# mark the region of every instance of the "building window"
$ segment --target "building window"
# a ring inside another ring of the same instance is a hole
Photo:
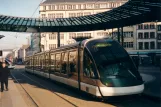
[[[117,7],[121,6],[120,5],[120,3],[117,3]]]
[[[55,13],[57,14],[53,14],[52,17],[55,18],[63,18],[63,13]]]
[[[148,24],[144,24],[144,29],[149,29],[149,25]]]
[[[86,9],[86,4],[83,4],[83,9]]]
[[[143,39],[143,33],[138,33],[138,37],[139,39]]]
[[[78,4],[78,9],[81,9],[81,4]]]
[[[43,10],[46,10],[46,6],[43,6]]]
[[[48,14],[48,18],[53,18],[53,14]]]
[[[100,4],[100,8],[106,8],[106,4],[105,3],[101,3],[103,4]]]
[[[50,6],[49,4],[48,9],[51,10],[51,5]]]
[[[144,39],[148,39],[149,37],[149,32],[145,32],[144,35]]]
[[[141,25],[138,25],[138,29],[143,29],[143,24],[139,24]]]
[[[93,4],[87,4],[86,7],[88,9],[93,9]]]
[[[69,13],[69,17],[76,17],[76,13]]]
[[[143,48],[143,42],[139,42],[138,45],[139,43],[139,50],[142,50]]]
[[[42,18],[46,18],[46,14],[42,14],[41,16]]]
[[[83,16],[83,13],[77,13],[77,17]]]
[[[95,7],[96,9],[100,8],[100,4],[97,4],[96,2]]]
[[[150,32],[150,38],[153,39],[155,38],[155,32]]]
[[[155,47],[155,42],[150,42],[150,49],[154,49]]]
[[[57,5],[57,10],[64,10],[65,8],[64,7],[66,6],[62,5]]]
[[[79,37],[83,37],[83,33],[77,33],[78,38]]]
[[[72,9],[75,10],[76,9],[76,5],[72,5]]]
[[[56,44],[49,44],[49,49],[52,50],[50,49],[55,49],[56,48]]]
[[[85,11],[84,16],[89,15],[91,15],[91,12],[86,12]]]
[[[124,42],[124,44],[123,44],[125,48],[133,48],[133,42]]]
[[[107,36],[109,34],[106,32],[99,32],[98,31],[97,36]],[[114,32],[113,31],[113,33],[114,33]]]
[[[154,24],[150,24],[150,29],[155,29],[155,25]]]
[[[127,37],[125,38],[129,37],[133,37],[133,32],[123,32],[124,37]]]
[[[64,34],[60,34],[60,39],[64,39]]]
[[[161,31],[161,25],[158,25],[158,31]]]
[[[72,9],[72,5],[67,5],[67,9],[71,10]]]
[[[161,42],[158,42],[158,49],[161,49]]]
[[[84,36],[87,37],[91,37],[91,33],[84,33]]]
[[[158,40],[161,40],[161,33],[158,33],[158,38],[157,36]]]
[[[49,40],[53,40],[56,39],[57,34],[49,34]]]
[[[146,42],[144,43],[145,49],[149,49],[149,42]]]
[[[52,10],[55,10],[55,5],[52,5]]]
[[[75,38],[76,37],[76,33],[69,33],[69,39]]]

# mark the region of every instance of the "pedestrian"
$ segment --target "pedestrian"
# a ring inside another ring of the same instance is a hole
[[[1,92],[5,91],[4,90],[4,83],[5,85],[6,91],[8,91],[8,79],[10,72],[10,71],[7,67],[5,62],[2,62],[2,68],[0,68],[0,72],[1,86]]]

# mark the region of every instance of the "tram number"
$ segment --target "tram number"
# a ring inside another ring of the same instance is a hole
[[[86,92],[89,92],[89,87],[86,87]]]

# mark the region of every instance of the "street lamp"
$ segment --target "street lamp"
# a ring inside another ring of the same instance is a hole
[[[0,39],[1,39],[6,36],[3,35],[0,35]]]

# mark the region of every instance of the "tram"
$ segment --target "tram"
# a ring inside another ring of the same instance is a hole
[[[35,54],[36,55],[26,57],[25,63],[26,63],[25,71],[56,81],[80,90],[81,91],[85,92],[98,97],[119,96],[125,95],[138,94],[143,92],[144,88],[143,81],[137,69],[129,55],[119,43],[111,39],[103,38],[98,38],[96,39],[89,39],[73,44],[65,46],[52,50]]]

